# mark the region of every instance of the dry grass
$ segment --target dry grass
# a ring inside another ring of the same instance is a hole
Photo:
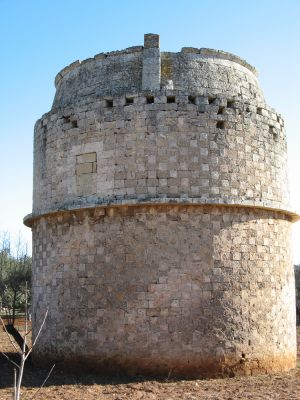
[[[94,375],[71,373],[67,371],[55,370],[46,385],[36,398],[46,400],[54,399],[91,400],[113,399],[118,400],[129,399],[134,400],[143,399],[152,400],[201,400],[233,400],[237,399],[266,400],[300,400],[300,362],[298,362],[298,368],[290,373],[244,378],[197,380],[164,381],[139,379],[135,380],[125,380],[104,378]],[[25,370],[23,393],[26,398],[30,398],[46,376],[48,371],[38,369],[28,364]],[[0,400],[11,400],[12,368],[2,356],[0,362]],[[0,335],[0,350],[12,351],[8,341],[1,330]],[[300,354],[300,327],[298,327],[298,354]]]

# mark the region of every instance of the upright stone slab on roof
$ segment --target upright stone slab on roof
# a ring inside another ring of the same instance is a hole
[[[266,104],[253,67],[240,58],[225,52],[208,49],[183,48],[180,53],[160,52],[158,35],[147,34],[144,45],[98,55],[83,62],[75,62],[61,71],[55,79],[56,93],[52,109],[36,122],[34,144],[34,189],[32,214],[24,219],[33,232],[33,337],[47,308],[49,313],[43,333],[35,348],[34,362],[52,361],[93,368],[101,372],[174,376],[220,376],[285,371],[295,366],[296,355],[294,277],[290,249],[291,222],[299,217],[289,207],[286,161],[286,142],[283,118]]]
[[[143,54],[143,66],[142,85],[142,89],[145,90],[155,91],[160,89],[160,75],[161,66],[159,44],[159,35],[147,34],[145,37],[144,47]]]

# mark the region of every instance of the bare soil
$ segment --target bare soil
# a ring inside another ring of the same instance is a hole
[[[38,399],[49,400],[55,399],[78,400],[106,399],[121,400],[125,399],[136,400],[144,399],[151,400],[194,400],[198,399],[209,400],[232,400],[239,399],[244,400],[248,399],[255,400],[300,400],[300,359],[298,358],[298,368],[288,373],[273,375],[264,375],[253,377],[201,380],[149,380],[143,377],[132,379],[110,378],[89,374],[72,373],[66,370],[55,369],[46,384],[34,398]],[[38,368],[29,363],[25,366],[25,373],[22,390],[22,398],[30,399],[48,374],[49,370]],[[4,357],[0,354],[0,400],[11,400],[12,394],[13,368]],[[0,327],[0,350],[7,352],[16,360],[16,355],[12,346]],[[298,327],[298,354],[300,354],[300,327]],[[21,322],[18,327],[22,330]]]

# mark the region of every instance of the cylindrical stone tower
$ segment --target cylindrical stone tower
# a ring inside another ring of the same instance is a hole
[[[34,182],[33,211],[24,221],[33,231],[33,332],[35,336],[47,307],[49,312],[45,327],[34,351],[35,361],[55,361],[90,367],[102,372],[181,376],[216,376],[281,371],[295,367],[296,350],[294,280],[290,247],[291,222],[298,217],[289,208],[286,165],[286,142],[282,117],[266,105],[253,67],[232,54],[208,49],[183,48],[180,53],[160,52],[158,35],[147,34],[144,45],[99,55],[81,62],[77,61],[61,71],[55,79],[56,93],[52,109],[36,122],[34,144]]]

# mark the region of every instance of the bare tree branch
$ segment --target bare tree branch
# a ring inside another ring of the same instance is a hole
[[[8,355],[3,352],[1,350],[0,353],[1,354],[9,361],[19,369],[19,367],[17,363],[16,363],[7,356]]]
[[[14,399],[16,398],[17,392],[17,388],[16,384],[17,380],[17,373],[15,367],[14,370]]]
[[[29,330],[23,335],[27,337],[32,333],[32,329],[29,329]]]
[[[55,366],[55,363],[50,370],[48,374],[42,384],[39,388],[33,395],[30,399],[31,400],[36,396],[38,392],[42,389],[49,378]]]
[[[31,353],[41,333],[43,327],[45,323],[48,313],[49,310],[47,309],[43,320],[37,335],[31,347],[27,353],[25,357],[25,361]]]

